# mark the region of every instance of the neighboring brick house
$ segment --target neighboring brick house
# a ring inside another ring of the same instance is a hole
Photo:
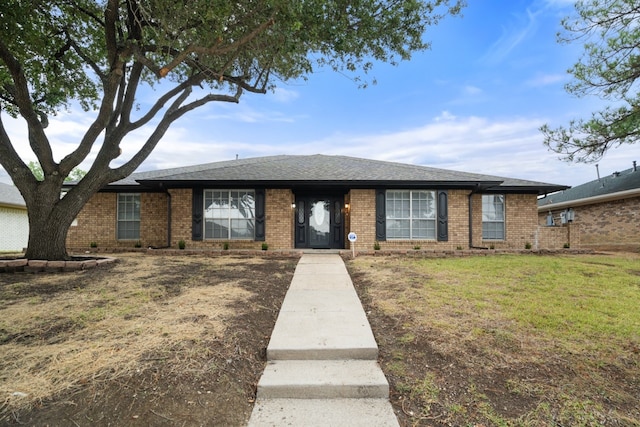
[[[555,229],[565,229],[569,234],[567,240],[576,241],[581,248],[591,249],[640,250],[640,173],[634,161],[634,166],[630,169],[615,173],[560,192],[548,195],[538,201],[539,224]],[[572,241],[571,247],[575,247]]]
[[[537,247],[538,231],[536,202],[538,195],[561,190],[568,187],[544,183],[349,157],[320,155],[300,156],[284,155],[234,160],[165,170],[138,173],[104,188],[89,201],[69,231],[67,244],[70,249],[87,248],[93,241],[100,247],[176,247],[182,239],[188,248],[205,248],[260,249],[264,242],[271,249],[318,248],[349,249],[348,232],[356,232],[358,248],[372,250],[376,241],[384,249],[456,249],[473,247],[523,249],[527,243]]]
[[[28,242],[29,228],[27,209],[23,197],[17,188],[11,185],[0,183],[0,251],[20,251],[26,248]]]

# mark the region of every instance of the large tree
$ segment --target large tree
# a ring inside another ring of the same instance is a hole
[[[412,52],[429,48],[423,36],[426,29],[446,16],[459,14],[465,0],[56,0],[3,0],[0,5],[0,162],[24,197],[29,215],[30,233],[26,257],[41,259],[63,259],[67,257],[65,241],[70,224],[91,196],[107,184],[128,176],[145,160],[173,122],[189,111],[211,102],[238,102],[243,93],[266,93],[276,81],[303,78],[322,66],[359,75],[366,73],[374,61],[394,62],[409,59]],[[58,160],[54,159],[47,132],[48,116],[72,105],[95,111],[95,117],[73,151]],[[28,128],[28,142],[44,173],[44,180],[37,180],[14,147],[27,141],[11,141],[4,124],[2,114],[24,119]],[[153,131],[140,150],[130,158],[112,162],[120,156],[129,133],[143,126],[153,126]],[[62,199],[59,194],[65,178],[87,157],[93,148],[97,154],[85,176]],[[163,90],[150,108],[139,112],[136,102],[140,89],[163,80],[155,86]]]
[[[594,112],[589,119],[573,119],[567,126],[553,129],[546,125],[541,128],[544,135],[544,144],[568,161],[585,162],[598,161],[610,148],[625,144],[634,144],[640,135],[640,96],[638,82],[640,75],[640,0],[590,0],[577,2],[575,6],[577,14],[562,21],[564,32],[558,36],[560,41],[565,43],[584,41],[584,50],[581,58],[569,71],[574,80],[565,87],[568,93],[581,97],[597,96],[609,102],[602,110]]]

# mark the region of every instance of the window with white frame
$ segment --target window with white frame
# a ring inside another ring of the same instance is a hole
[[[505,196],[501,194],[482,195],[482,216],[483,220],[482,227],[482,238],[485,240],[505,240]]]
[[[255,192],[252,190],[204,190],[204,197],[205,239],[254,239],[255,233]]]
[[[140,194],[136,193],[119,193],[117,199],[117,240],[136,240],[140,239]]]
[[[386,237],[389,239],[436,239],[436,196],[435,191],[393,190],[386,191]]]

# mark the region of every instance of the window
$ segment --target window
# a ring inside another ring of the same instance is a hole
[[[255,192],[252,190],[204,190],[204,199],[205,239],[254,239],[255,233]]]
[[[391,239],[436,239],[436,204],[434,191],[418,191],[394,190],[386,192],[386,238]]]
[[[505,212],[504,195],[482,195],[482,216],[483,220],[482,227],[482,238],[486,240],[505,240]]]
[[[117,203],[117,240],[136,240],[140,239],[140,194],[129,193],[129,194],[124,193],[122,194],[118,194]]]

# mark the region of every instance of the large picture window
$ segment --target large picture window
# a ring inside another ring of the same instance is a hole
[[[389,190],[386,194],[386,237],[389,239],[436,239],[436,200],[435,191],[419,191],[397,190]]]
[[[254,239],[255,233],[255,192],[252,190],[204,190],[204,199],[205,239]]]
[[[123,193],[118,194],[117,203],[117,240],[136,240],[140,239],[140,194],[134,193]]]
[[[483,220],[482,227],[482,236],[484,240],[505,240],[505,199],[504,195],[482,195],[482,216]]]

